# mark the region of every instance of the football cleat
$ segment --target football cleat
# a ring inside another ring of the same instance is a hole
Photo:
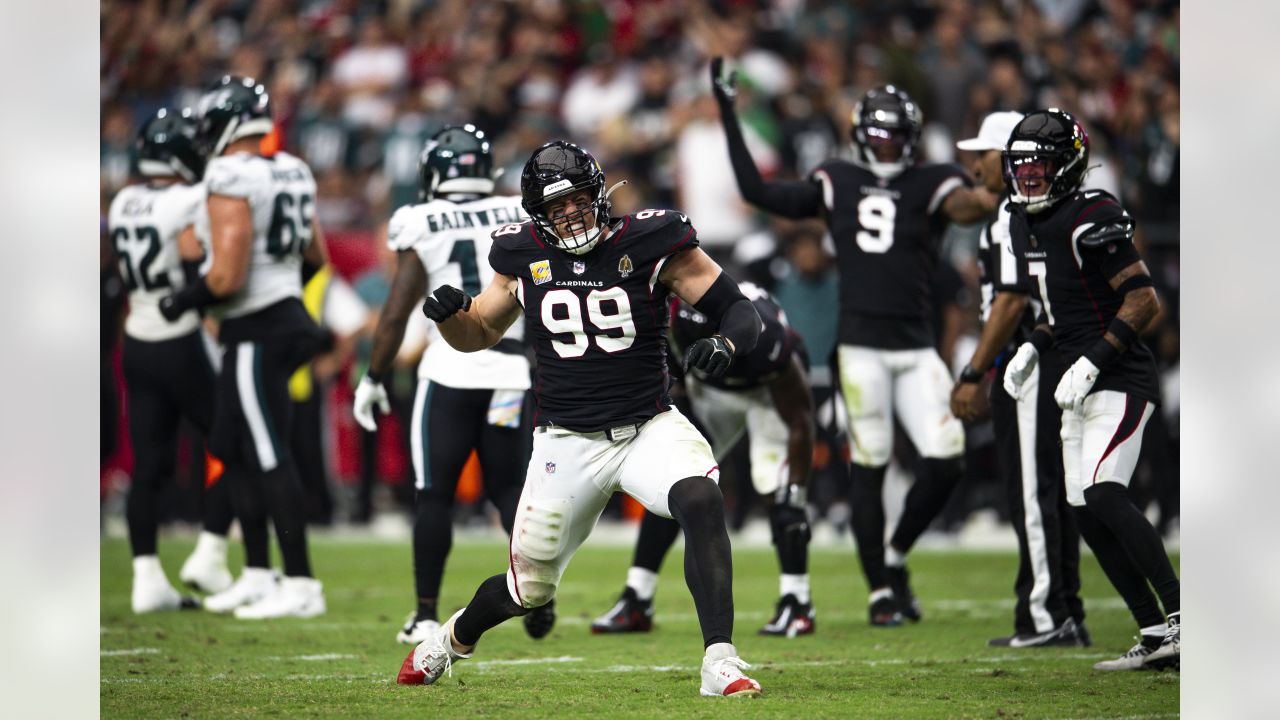
[[[1152,669],[1180,669],[1180,615],[1171,615],[1168,621],[1168,629],[1159,647],[1150,652],[1144,659],[1145,666]]]
[[[426,640],[439,630],[440,626],[438,620],[425,618],[419,619],[415,611],[409,615],[403,628],[398,632],[396,639],[398,643],[416,645]]]
[[[905,566],[900,567],[886,567],[886,573],[889,584],[897,600],[902,617],[913,622],[919,622],[922,618],[922,613],[919,602],[910,586],[910,576]]]
[[[643,632],[651,632],[653,613],[652,600],[643,601],[638,599],[634,589],[627,586],[617,602],[609,611],[592,622],[590,631],[594,634],[601,634]]]
[[[1145,660],[1155,649],[1143,643],[1141,639],[1132,648],[1119,658],[1112,660],[1098,662],[1093,666],[1095,670],[1111,671],[1126,670],[1139,670],[1146,669]]]
[[[533,639],[541,639],[550,633],[554,626],[556,620],[555,603],[554,599],[546,604],[533,609],[522,618],[527,635]]]
[[[202,530],[196,547],[184,563],[179,574],[179,579],[196,590],[211,594],[221,593],[231,587],[233,579],[227,565],[227,538]]]
[[[1086,647],[1080,628],[1072,618],[1068,618],[1058,627],[1043,633],[1019,634],[991,639],[987,644],[992,647],[1032,648],[1037,647]]]
[[[285,617],[309,618],[324,614],[326,610],[322,582],[310,577],[285,577],[279,584],[275,591],[256,602],[238,607],[235,611],[235,617],[239,619],[265,619]]]
[[[892,593],[887,593],[869,603],[869,621],[871,625],[881,627],[893,627],[900,626],[904,620],[896,600]]]
[[[140,582],[134,581],[131,596],[131,609],[136,614],[141,614],[162,611],[186,609],[196,609],[200,607],[199,601],[195,598],[181,594],[166,581],[162,583]]]
[[[710,697],[758,697],[762,691],[758,682],[744,675],[742,671],[750,668],[750,665],[735,655],[714,658],[710,656],[704,657],[701,673],[700,695]]]
[[[220,613],[230,612],[241,606],[256,603],[275,591],[277,584],[274,572],[266,568],[245,567],[238,579],[227,590],[205,598],[203,605],[205,609]]]
[[[454,661],[471,658],[474,651],[469,653],[459,653],[453,649],[452,630],[455,620],[466,610],[463,608],[450,617],[432,636],[417,645],[408,655],[402,665],[397,678],[397,684],[416,685],[429,685],[435,683],[443,674],[450,674]]]
[[[778,601],[773,619],[758,631],[759,635],[794,637],[801,635],[808,635],[814,633],[815,623],[815,612],[811,603],[800,603],[794,595],[788,594]]]

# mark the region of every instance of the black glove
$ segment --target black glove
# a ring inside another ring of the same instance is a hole
[[[684,371],[687,376],[691,368],[700,370],[708,376],[713,378],[722,376],[730,365],[732,358],[732,353],[724,339],[718,335],[712,335],[711,337],[700,339],[693,343],[686,352],[684,362]]]
[[[463,291],[451,286],[445,285],[438,288],[431,294],[435,297],[428,296],[425,300],[422,309],[423,313],[430,319],[438,323],[447,319],[460,311],[466,312],[470,307],[472,298]]]
[[[710,64],[713,95],[721,107],[732,108],[735,102],[737,93],[736,82],[736,71],[730,72],[727,77],[723,77],[723,57],[714,57]]]
[[[161,314],[165,320],[171,323],[175,322],[188,310],[179,300],[177,294],[166,296],[160,300],[158,307]]]

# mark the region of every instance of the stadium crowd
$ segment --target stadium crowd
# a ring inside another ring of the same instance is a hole
[[[1171,0],[913,0],[682,2],[677,0],[590,2],[283,0],[103,0],[101,39],[101,195],[103,214],[115,193],[132,179],[135,129],[160,106],[189,107],[216,78],[228,73],[258,78],[271,90],[278,143],[310,164],[318,183],[317,221],[330,233],[334,264],[372,309],[387,295],[383,233],[393,210],[416,199],[418,158],[425,139],[446,124],[472,122],[494,138],[494,158],[506,170],[496,191],[516,194],[520,166],[547,139],[566,138],[591,149],[613,179],[630,181],[613,198],[621,213],[640,209],[637,203],[681,209],[697,220],[702,247],[727,266],[773,291],[810,348],[816,385],[835,343],[834,328],[815,321],[835,304],[835,271],[820,226],[773,219],[748,207],[738,192],[705,70],[709,56],[734,58],[743,86],[738,105],[752,153],[766,177],[800,178],[824,159],[847,151],[850,110],[867,88],[889,81],[908,91],[925,110],[923,156],[931,161],[965,161],[954,148],[992,111],[1063,107],[1075,114],[1089,131],[1095,168],[1086,182],[1115,193],[1137,219],[1137,237],[1163,300],[1165,315],[1150,340],[1166,379],[1164,404],[1145,440],[1151,448],[1133,486],[1158,505],[1162,531],[1177,514],[1177,427],[1179,148],[1179,8]],[[939,339],[944,358],[957,369],[968,356],[954,348],[976,334],[977,228],[951,227],[942,255],[957,271],[946,296],[963,310]],[[990,424],[969,427],[969,494],[946,516],[955,524],[974,508],[1000,503],[991,462],[982,460]],[[346,399],[332,404],[333,445],[353,456],[355,428]],[[353,462],[337,464],[345,482],[360,470]],[[355,344],[356,379],[368,347]],[[403,463],[383,463],[381,473],[404,473]],[[349,381],[339,378],[336,391],[349,398]],[[412,363],[404,364],[405,386],[411,385]],[[368,514],[368,498],[354,516]],[[321,379],[340,375],[330,366]]]

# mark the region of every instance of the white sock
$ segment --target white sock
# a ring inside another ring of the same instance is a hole
[[[133,564],[134,582],[160,583],[169,584],[157,555],[145,555],[134,557]]]
[[[905,565],[905,554],[899,552],[891,545],[886,545],[885,552],[885,563],[887,567],[900,568]]]
[[[780,577],[780,596],[794,595],[800,603],[805,604],[810,603],[810,593],[809,578],[808,574],[782,574]]]
[[[197,543],[192,555],[198,555],[207,553],[214,554],[219,557],[225,558],[227,551],[227,538],[207,531],[201,531],[198,537]]]
[[[1141,628],[1140,633],[1145,636],[1163,637],[1166,633],[1168,629],[1168,625],[1164,623],[1159,625]]]
[[[626,585],[635,591],[637,598],[643,601],[649,601],[653,599],[658,581],[658,575],[653,571],[643,568],[634,566],[629,568],[627,575]]]
[[[705,659],[713,661],[729,657],[737,656],[737,652],[735,646],[729,643],[715,643],[707,647],[705,653]]]

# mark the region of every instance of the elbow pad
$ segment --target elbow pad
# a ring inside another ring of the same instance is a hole
[[[732,343],[735,357],[739,357],[751,351],[755,346],[761,331],[762,322],[752,303],[747,299],[729,276],[722,272],[694,307],[709,318],[717,320],[719,329],[717,333]]]

